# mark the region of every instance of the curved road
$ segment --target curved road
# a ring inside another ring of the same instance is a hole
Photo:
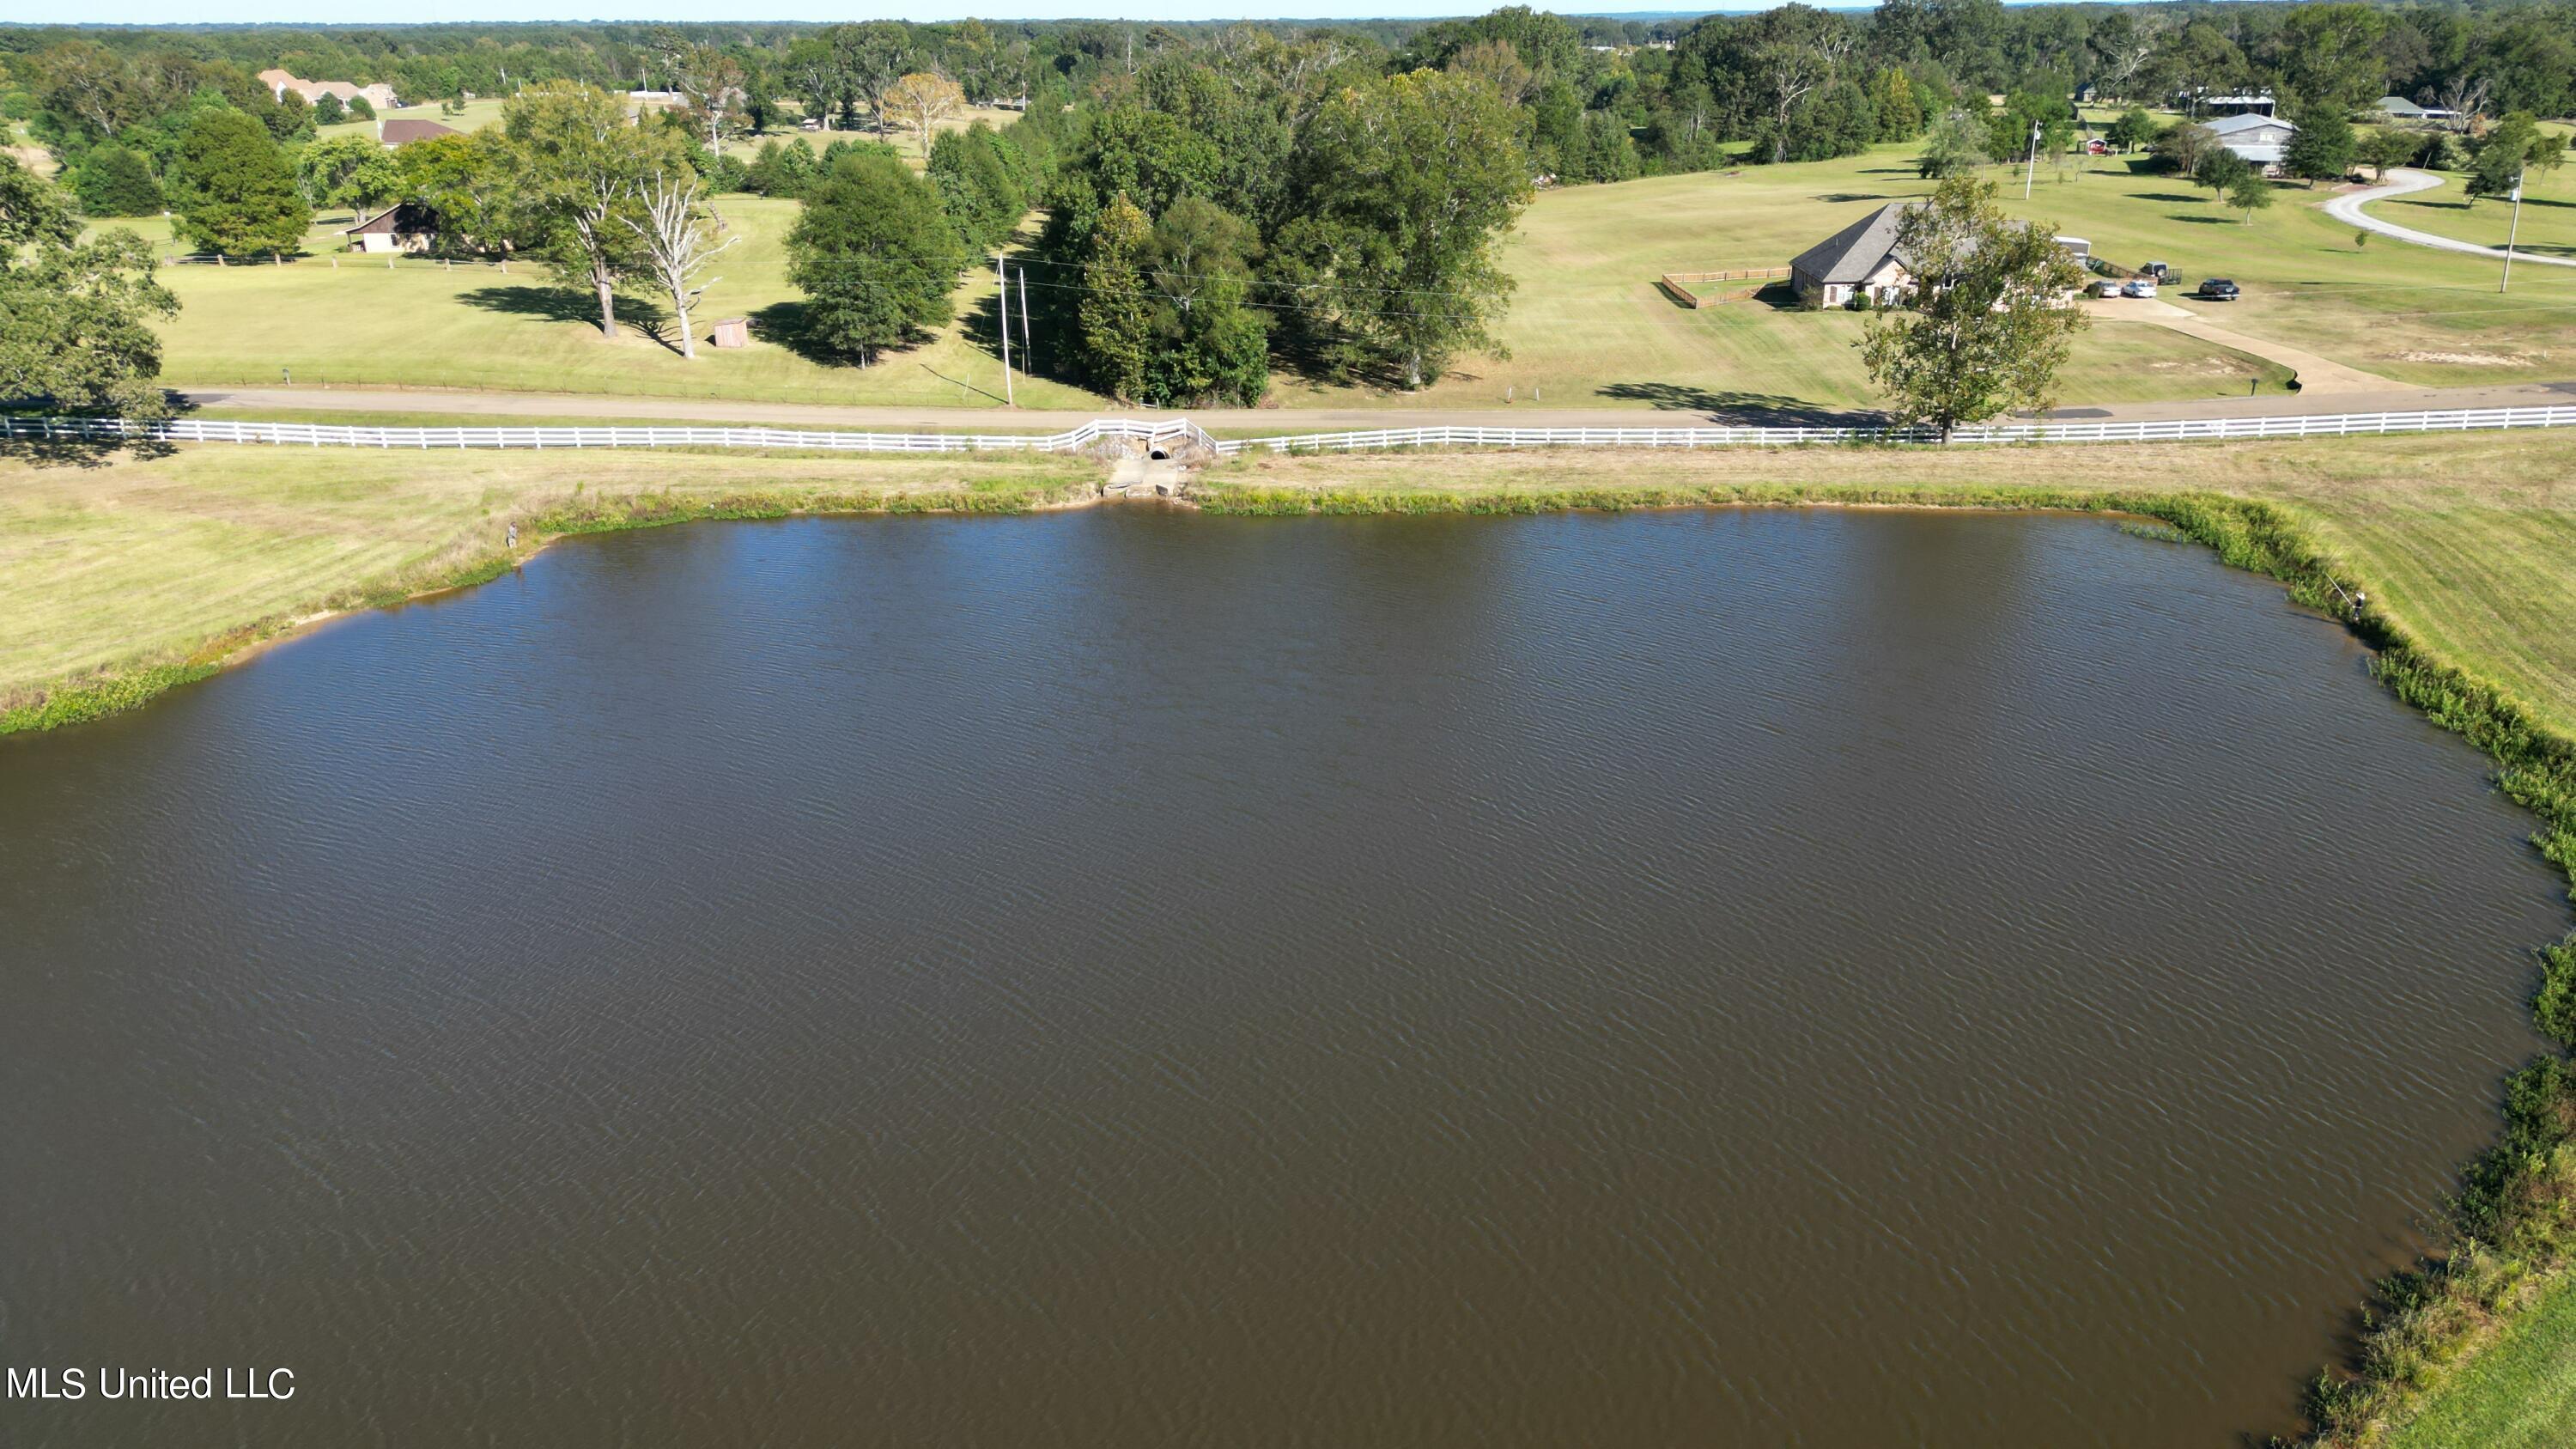
[[[2503,248],[2484,246],[2401,226],[2370,215],[2363,209],[2367,203],[2429,190],[2446,184],[2442,178],[2419,170],[2400,168],[2390,170],[2387,184],[2329,200],[2324,209],[2336,219],[2369,231],[2426,247],[2502,259],[2507,255]],[[2542,255],[2518,248],[2511,254],[2516,262],[2576,267],[2576,258]]]

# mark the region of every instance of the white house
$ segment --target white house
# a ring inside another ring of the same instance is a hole
[[[2203,123],[2223,146],[2267,175],[2278,175],[2286,147],[2296,128],[2289,120],[2268,115],[2243,113],[2219,118]]]

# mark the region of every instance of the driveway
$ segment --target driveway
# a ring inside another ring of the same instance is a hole
[[[2370,215],[2364,208],[2370,202],[2426,191],[2446,184],[2442,177],[2418,170],[2400,168],[2389,171],[2387,184],[2337,197],[2325,203],[2325,211],[2336,219],[2368,231],[2430,248],[2501,259],[2507,255],[2504,249],[2479,245],[2409,228]],[[2576,267],[2576,258],[2541,255],[2518,249],[2511,254],[2520,263]]]
[[[2286,368],[2294,374],[2301,396],[2384,392],[2402,386],[2388,378],[2363,371],[2286,344],[2233,331],[2191,311],[2159,300],[2126,298],[2086,299],[2083,307],[2098,321],[2132,322],[2160,326],[2209,343],[2252,355]]]

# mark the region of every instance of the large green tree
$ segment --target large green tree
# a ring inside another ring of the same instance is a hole
[[[1157,220],[1143,246],[1144,278],[1152,293],[1151,322],[1153,344],[1145,372],[1145,401],[1167,405],[1253,405],[1266,390],[1269,376],[1266,314],[1249,303],[1257,240],[1250,225],[1203,197],[1185,197]]]
[[[2282,159],[2283,168],[2289,175],[2310,181],[2339,181],[2351,170],[2359,154],[2360,140],[2342,110],[2333,107],[2313,108],[2300,121],[2287,144]]]
[[[932,187],[890,153],[855,152],[842,157],[810,190],[787,243],[790,280],[805,293],[808,334],[827,347],[871,361],[877,351],[947,323],[954,315],[951,294],[962,261],[955,233]]]
[[[2071,337],[2087,320],[2071,299],[2084,280],[2083,270],[2046,228],[2006,218],[1991,184],[1957,177],[1943,182],[1927,202],[1910,208],[1899,221],[1895,244],[1916,284],[1905,309],[1869,319],[1862,350],[1873,381],[1890,395],[1889,415],[1899,427],[1929,427],[1945,441],[1956,428],[1993,417],[2013,405],[2043,410],[2050,402],[2056,372],[2069,354]]]
[[[505,105],[501,125],[509,192],[502,210],[513,242],[550,262],[566,281],[590,287],[597,299],[603,336],[616,335],[615,294],[618,283],[641,270],[642,252],[630,223],[642,217],[634,196],[649,178],[685,167],[682,142],[666,128],[629,123],[623,101],[584,84],[553,82],[529,87]]]
[[[1516,137],[1513,116],[1489,83],[1475,77],[1422,70],[1347,88],[1324,103],[1307,128],[1299,154],[1298,217],[1281,231],[1276,247],[1294,257],[1296,275],[1355,361],[1394,373],[1412,388],[1436,379],[1460,349],[1501,350],[1489,327],[1501,315],[1513,285],[1495,256],[1501,240],[1531,196],[1530,162]]]
[[[1153,345],[1152,306],[1143,271],[1151,230],[1146,214],[1123,192],[1112,197],[1092,227],[1088,254],[1081,274],[1083,293],[1078,312],[1083,352],[1092,382],[1119,402],[1143,401]]]
[[[144,157],[121,145],[108,142],[89,149],[77,168],[74,188],[85,213],[98,217],[138,217],[158,214],[164,206],[163,194]]]
[[[258,121],[226,106],[199,109],[181,134],[174,164],[181,229],[194,247],[222,258],[296,252],[311,221],[311,209],[299,192],[284,153]]]
[[[175,314],[178,303],[154,278],[154,259],[148,245],[129,228],[105,228],[84,240],[80,223],[56,189],[0,152],[0,402],[43,401],[59,409],[108,412],[135,419],[164,417],[169,409],[157,381],[161,351],[151,321]]]

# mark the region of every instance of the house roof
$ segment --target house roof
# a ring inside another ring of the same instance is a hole
[[[2294,123],[2274,116],[2246,113],[2213,119],[2202,123],[2204,127],[2222,140],[2233,134],[2268,127],[2276,127],[2285,131],[2296,130]]]
[[[380,139],[387,144],[398,145],[436,138],[442,136],[460,134],[457,130],[433,121],[417,119],[395,119],[383,121]]]
[[[2391,95],[2380,98],[2375,104],[2376,108],[2384,112],[2397,115],[2418,116],[2424,114],[2424,108],[2419,105],[2400,96]]]
[[[436,217],[428,208],[412,202],[402,202],[384,209],[374,216],[343,230],[342,235],[431,232],[437,229]]]
[[[1894,248],[1899,220],[1915,202],[1889,202],[1793,259],[1792,271],[1831,285],[1865,281],[1881,265]]]

